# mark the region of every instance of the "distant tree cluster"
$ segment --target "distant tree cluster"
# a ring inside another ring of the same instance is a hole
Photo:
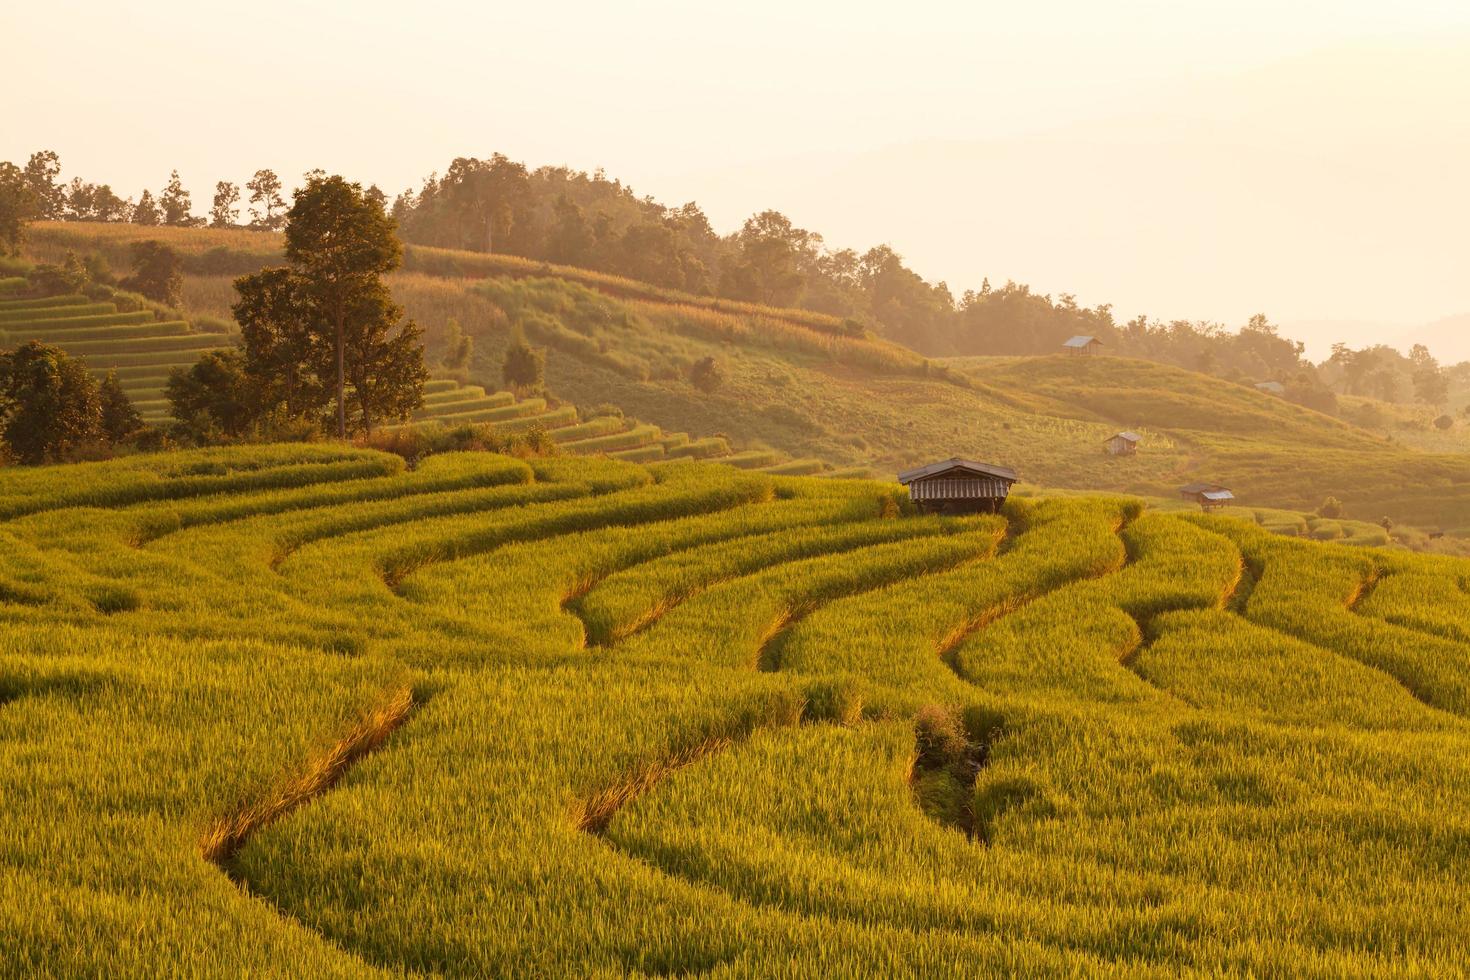
[[[242,227],[258,230],[280,231],[285,225],[287,207],[283,198],[284,184],[271,169],[259,169],[242,189],[231,181],[218,181],[207,217],[194,215],[192,197],[175,169],[161,190],[142,189],[136,199],[120,197],[108,184],[94,184],[75,176],[68,182],[61,181],[61,163],[55,151],[45,150],[33,153],[24,167],[0,161],[0,247],[13,252],[18,246],[25,222],[40,220],[55,221],[127,222],[147,226],[199,227]],[[248,203],[248,220],[241,222],[241,199]],[[367,192],[382,204],[385,196],[374,187]]]
[[[208,353],[189,369],[174,371],[165,393],[192,440],[243,438],[257,431],[286,436],[325,428],[342,438],[353,433],[371,433],[376,424],[405,419],[422,404],[422,387],[427,378],[420,329],[396,306],[382,277],[401,262],[401,246],[381,201],[339,176],[312,175],[284,217],[286,264],[235,280],[238,298],[232,309],[241,330],[240,349]]]
[[[1336,344],[1323,368],[1329,380],[1344,393],[1393,402],[1410,400],[1440,410],[1449,402],[1451,381],[1467,382],[1467,365],[1459,365],[1449,370],[1442,368],[1424,345],[1415,344],[1407,356],[1385,345],[1377,345],[1355,350],[1344,344]]]

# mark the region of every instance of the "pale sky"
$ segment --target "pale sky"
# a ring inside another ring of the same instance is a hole
[[[1370,338],[1470,310],[1470,9],[1467,0],[1160,0],[942,3],[638,2],[338,4],[260,0],[250,5],[68,1],[8,6],[0,16],[0,43],[13,92],[0,127],[0,158],[21,162],[35,148],[56,149],[68,176],[109,183],[124,196],[161,187],[173,167],[205,208],[216,179],[243,181],[260,166],[290,178],[316,166],[399,191],[457,156],[501,152],[528,163],[604,169],[667,204],[697,199],[724,232],[758,209],[775,206],[837,247],[891,243],[922,274],[961,289],[1011,279],[1132,314],[1241,321],[1255,310],[1324,338],[1337,328],[1308,322],[1355,321]]]

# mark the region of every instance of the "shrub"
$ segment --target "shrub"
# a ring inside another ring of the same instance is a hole
[[[523,334],[518,331],[505,355],[502,370],[503,378],[507,385],[519,390],[537,390],[543,385],[545,357],[544,349],[532,348],[527,342]]]
[[[1331,519],[1336,519],[1342,517],[1343,506],[1340,500],[1333,496],[1327,496],[1316,512],[1319,517]]]
[[[694,363],[689,371],[689,381],[699,390],[706,393],[712,392],[720,387],[726,380],[725,372],[714,356],[710,355],[702,358]]]
[[[1447,430],[1452,428],[1454,424],[1453,418],[1447,414],[1442,414],[1435,418],[1433,423],[1435,427],[1441,430]]]

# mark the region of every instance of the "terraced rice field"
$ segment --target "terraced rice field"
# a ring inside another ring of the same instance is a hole
[[[60,296],[41,299],[0,300],[0,349],[36,340],[59,346],[73,356],[83,357],[94,375],[100,377],[115,369],[122,387],[146,422],[166,422],[170,411],[163,391],[170,370],[194,363],[205,351],[233,345],[233,338],[226,334],[195,331],[186,320],[160,321],[151,311],[119,312],[113,303],[93,303],[83,296]]]
[[[518,398],[509,391],[489,392],[479,385],[465,385],[453,380],[435,379],[425,385],[424,407],[415,414],[409,425],[432,423],[451,425],[466,423],[490,424],[502,432],[528,431],[533,428],[545,429],[562,450],[572,455],[602,455],[639,462],[681,458],[698,459],[728,455],[729,445],[721,436],[695,440],[685,433],[664,433],[660,428],[613,415],[597,416],[583,420],[574,405],[549,406],[547,400],[539,397]]]
[[[397,457],[327,445],[201,451],[0,473],[0,967],[3,975],[500,975],[923,976],[1015,973],[1453,975],[1470,968],[1463,897],[1470,874],[1470,565],[1460,561],[1287,539],[1230,518],[1154,512],[1123,496],[1014,499],[1003,516],[944,519],[907,514],[895,484],[771,475],[723,465],[567,458],[521,461],[486,454],[434,455],[409,472]]]

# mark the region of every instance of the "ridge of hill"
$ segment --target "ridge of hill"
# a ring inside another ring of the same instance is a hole
[[[1013,465],[1035,485],[1167,495],[1184,482],[1203,480],[1230,485],[1248,505],[1312,511],[1330,494],[1342,501],[1348,517],[1373,522],[1381,518],[1454,533],[1470,533],[1470,457],[1458,452],[1425,452],[1244,386],[1175,367],[1115,357],[928,358],[807,311],[775,310],[694,297],[611,277],[509,257],[408,246],[405,270],[389,278],[396,297],[425,329],[431,362],[444,355],[451,319],[474,341],[473,358],[458,380],[498,377],[502,357],[515,328],[549,350],[545,376],[550,390],[591,418],[602,405],[661,429],[726,440],[742,453],[769,454],[796,467],[892,471],[936,458],[970,456]],[[258,232],[65,223],[37,225],[30,248],[37,259],[56,260],[67,250],[98,251],[117,264],[133,239],[160,237],[185,255],[185,300],[192,314],[227,315],[233,277],[279,260],[280,236]],[[1106,457],[1100,444],[1120,427],[1140,431],[1145,443],[1136,457]],[[690,383],[691,367],[708,357],[718,363],[723,382],[709,391]]]

